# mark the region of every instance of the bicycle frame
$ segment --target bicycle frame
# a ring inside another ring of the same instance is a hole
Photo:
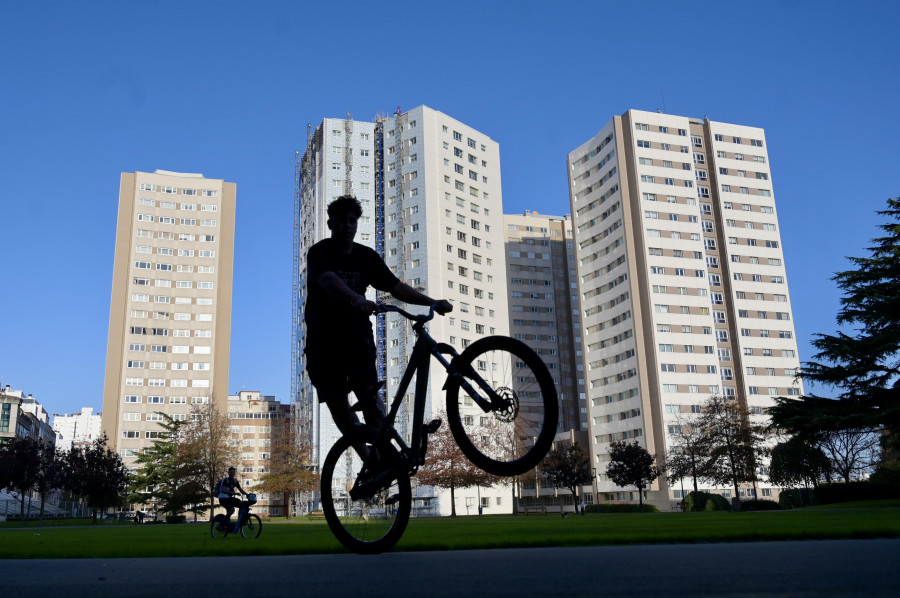
[[[413,315],[396,306],[378,305],[376,313],[397,312],[413,322],[412,327],[417,336],[413,350],[397,389],[388,414],[376,440],[376,446],[382,442],[388,432],[401,448],[401,452],[409,459],[410,470],[414,473],[417,468],[425,463],[423,443],[428,442],[423,434],[425,403],[432,355],[443,366],[447,373],[448,379],[458,378],[461,386],[485,413],[502,406],[504,401],[482,377],[474,372],[467,372],[478,384],[489,398],[483,398],[456,367],[453,360],[460,355],[452,346],[436,341],[427,331],[424,325],[434,317],[433,305],[427,315]],[[393,425],[397,414],[412,380],[416,375],[411,446],[407,446]],[[450,355],[449,361],[444,355]]]

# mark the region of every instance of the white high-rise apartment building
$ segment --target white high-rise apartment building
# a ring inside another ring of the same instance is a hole
[[[217,179],[208,179],[199,174],[185,174],[158,170],[153,173],[122,173],[120,189],[102,420],[102,428],[109,438],[110,446],[119,451],[126,465],[131,465],[138,451],[160,436],[161,411],[183,421],[194,405],[214,400],[222,414],[226,411],[229,366],[236,185]]]
[[[68,451],[77,446],[86,446],[91,444],[101,435],[101,414],[93,414],[93,407],[83,407],[79,413],[67,414],[54,414],[53,418],[52,427],[57,436],[56,444],[59,449]]]
[[[568,155],[570,197],[574,218],[577,264],[582,302],[588,403],[598,500],[637,500],[636,492],[615,486],[604,474],[608,460],[607,445],[614,440],[636,440],[660,457],[672,446],[680,418],[690,417],[711,394],[744,402],[754,418],[762,419],[774,397],[803,394],[795,379],[799,362],[764,130],[759,128],[632,110],[608,122],[598,134]],[[650,489],[649,498],[664,509],[681,496],[681,484],[670,487],[663,475]],[[772,492],[764,477],[760,485],[763,498]]]
[[[303,354],[303,306],[305,299],[305,257],[309,246],[328,236],[326,207],[329,202],[346,192],[355,195],[364,206],[356,241],[376,249],[398,278],[433,297],[453,301],[455,311],[444,317],[437,316],[429,325],[431,335],[461,351],[471,342],[484,335],[509,333],[504,247],[499,145],[486,135],[436,110],[423,106],[369,123],[326,118],[311,136],[299,167],[296,279],[298,298],[294,316],[297,329],[295,392],[298,419],[312,422],[306,432],[318,450],[320,461],[339,435],[324,405],[319,405],[306,375]],[[386,381],[388,399],[393,397],[414,342],[412,330],[398,315],[392,314],[376,325],[380,375]],[[456,491],[458,511],[476,512],[479,503],[486,513],[512,510],[508,488]],[[443,371],[432,368],[426,418],[444,408]],[[450,513],[450,504],[443,500],[438,508],[433,497],[420,494],[415,506]],[[400,412],[396,425],[401,432],[409,430],[412,404],[409,410]]]

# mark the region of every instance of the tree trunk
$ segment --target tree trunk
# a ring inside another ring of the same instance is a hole
[[[456,512],[455,503],[455,488],[452,484],[450,488],[451,506],[451,517],[455,517],[457,516]]]
[[[693,489],[695,493],[698,493],[698,480],[696,460],[693,456],[691,460],[692,468],[692,473]]]
[[[642,512],[643,500],[643,488],[639,487],[638,486],[639,500],[640,509]]]

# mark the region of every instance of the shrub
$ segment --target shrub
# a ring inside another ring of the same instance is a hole
[[[591,513],[626,513],[649,512],[660,512],[656,506],[648,504],[644,504],[642,509],[640,504],[620,503],[601,503],[603,504],[586,505],[585,511]]]
[[[181,523],[185,523],[186,519],[186,515],[168,515],[165,517],[166,523],[172,524]]]
[[[797,489],[784,489],[779,493],[778,502],[783,508],[792,509],[802,506],[800,491]]]
[[[830,504],[866,500],[876,500],[896,498],[900,498],[900,486],[885,484],[874,483],[870,481],[857,481],[859,482],[824,484],[819,486],[816,492],[816,504]]]
[[[782,510],[785,508],[780,504],[772,500],[762,499],[745,500],[741,502],[741,511],[759,511]]]
[[[728,500],[721,495],[702,492],[691,492],[684,500],[684,511],[731,511],[731,506]]]

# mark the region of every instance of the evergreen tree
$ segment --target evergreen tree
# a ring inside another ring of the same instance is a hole
[[[174,515],[182,514],[188,506],[205,503],[207,493],[200,467],[197,463],[191,462],[180,448],[183,437],[181,430],[186,422],[174,420],[169,414],[161,413],[163,420],[160,424],[160,437],[138,455],[136,463],[139,468],[131,479],[129,501],[143,504],[152,503],[160,511]]]
[[[846,329],[832,335],[818,334],[812,343],[818,351],[811,362],[805,363],[801,373],[802,378],[837,390],[837,401],[811,394],[800,400],[778,399],[771,412],[774,424],[788,432],[814,439],[820,432],[853,429],[882,430],[885,456],[894,461],[895,438],[900,427],[900,199],[888,199],[886,209],[877,213],[889,220],[878,227],[886,234],[873,240],[867,257],[849,257],[855,268],[837,273],[833,278],[843,293],[837,323]]]

